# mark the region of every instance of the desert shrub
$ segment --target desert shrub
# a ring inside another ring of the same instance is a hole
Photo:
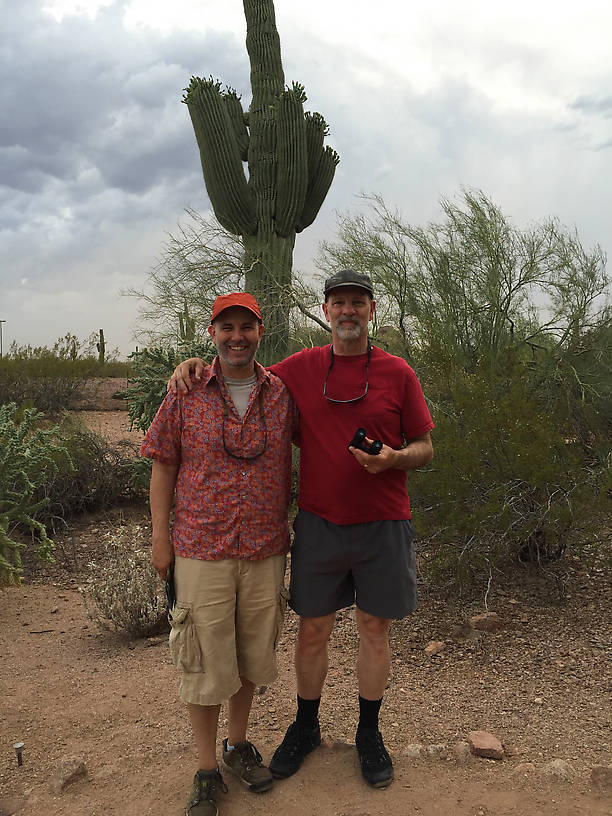
[[[130,364],[113,359],[101,364],[98,359],[82,349],[82,343],[69,334],[56,342],[53,348],[12,345],[8,354],[0,359],[0,404],[13,402],[19,405],[27,403],[46,413],[58,413],[66,408],[75,397],[86,380],[99,377],[128,377]]]
[[[46,502],[39,518],[49,528],[54,529],[60,521],[65,521],[86,512],[107,509],[135,501],[142,496],[144,485],[139,486],[133,480],[132,465],[138,459],[138,447],[127,439],[111,443],[103,437],[86,428],[78,418],[65,413],[56,429],[63,448],[68,452],[72,466],[71,470],[59,463],[53,473],[39,488],[39,494]]]
[[[20,526],[30,529],[39,539],[38,555],[49,560],[53,542],[49,539],[43,518],[50,502],[44,491],[45,484],[54,478],[60,468],[67,474],[72,472],[73,466],[69,453],[62,444],[55,427],[46,430],[40,427],[41,414],[32,408],[20,409],[14,404],[0,405],[0,583],[18,583],[21,570],[20,545],[13,538],[14,531]]]
[[[216,353],[211,341],[199,342],[184,343],[174,347],[152,347],[130,354],[132,373],[129,380],[127,390],[121,394],[128,402],[130,426],[146,432],[165,396],[167,382],[177,364],[188,357],[199,356],[210,361]]]
[[[500,371],[493,374],[484,365],[469,373],[460,367],[438,372],[445,389],[439,389],[433,411],[436,421],[434,436],[436,456],[428,471],[410,477],[410,493],[423,537],[420,548],[433,583],[466,585],[487,576],[500,578],[506,569],[521,562],[541,565],[558,559],[569,546],[576,553],[589,542],[604,510],[610,475],[609,463],[586,455],[579,440],[564,433],[567,426],[563,410],[540,398],[520,360],[510,352]]]
[[[132,523],[121,527],[113,533],[108,533],[103,548],[102,556],[89,564],[90,574],[81,592],[88,617],[103,629],[129,635],[133,637],[145,637],[162,631],[167,625],[167,606],[163,587],[151,563],[150,537],[151,533],[150,526]]]

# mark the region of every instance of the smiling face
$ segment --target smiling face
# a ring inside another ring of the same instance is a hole
[[[333,289],[328,295],[323,307],[324,313],[331,327],[335,351],[337,343],[341,346],[358,346],[367,345],[367,334],[368,324],[374,314],[375,304],[366,291],[359,287],[347,286]]]
[[[217,350],[223,374],[231,378],[242,379],[251,376],[254,371],[254,360],[264,328],[255,315],[247,309],[240,307],[231,307],[222,311],[209,328],[209,333]]]

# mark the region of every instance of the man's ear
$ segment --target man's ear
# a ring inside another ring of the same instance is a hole
[[[330,322],[330,319],[327,306],[327,302],[326,301],[322,303],[322,309],[326,318],[327,321]]]
[[[215,334],[215,329],[213,324],[210,324],[208,327],[208,331],[209,335],[214,342]]]
[[[261,338],[265,330],[264,324],[260,322],[259,327],[259,338]]]
[[[371,321],[372,320],[374,315],[376,303],[373,299],[371,302],[369,321]]]

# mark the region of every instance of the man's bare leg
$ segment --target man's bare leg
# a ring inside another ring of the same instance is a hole
[[[372,786],[379,788],[388,786],[393,781],[393,764],[384,744],[378,725],[379,712],[390,671],[389,620],[372,616],[357,608],[356,619],[360,637],[360,642],[357,663],[357,672],[359,688],[359,704],[360,714],[356,737],[356,742],[363,778]]]
[[[360,696],[369,700],[377,700],[382,698],[388,681],[390,670],[390,655],[389,638],[390,620],[373,616],[357,608],[356,618],[360,639],[357,661],[357,672],[359,692]]]
[[[253,697],[255,685],[246,678],[241,677],[242,687],[228,700],[228,740],[231,745],[235,745],[239,742],[245,741],[247,733],[248,723]]]
[[[312,618],[300,618],[299,632],[295,652],[295,665],[298,694],[298,711],[296,719],[289,727],[281,744],[275,752],[270,765],[270,770],[276,778],[286,778],[297,771],[306,755],[320,744],[320,731],[318,721],[318,707],[328,668],[328,643],[335,621],[335,612],[327,616]]]
[[[194,735],[198,757],[199,770],[213,770],[217,768],[216,745],[217,729],[220,707],[219,705],[207,706],[192,704],[187,704],[188,711]]]
[[[298,695],[305,699],[314,699],[320,697],[328,669],[328,643],[335,621],[335,613],[326,616],[313,618],[300,618],[298,637],[295,652],[295,666],[297,682]]]

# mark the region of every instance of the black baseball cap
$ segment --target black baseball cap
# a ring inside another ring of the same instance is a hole
[[[355,286],[366,290],[372,299],[374,297],[371,279],[368,275],[348,269],[349,270],[342,270],[337,272],[325,281],[324,290],[324,295],[326,299],[330,291],[337,288],[351,286]]]

